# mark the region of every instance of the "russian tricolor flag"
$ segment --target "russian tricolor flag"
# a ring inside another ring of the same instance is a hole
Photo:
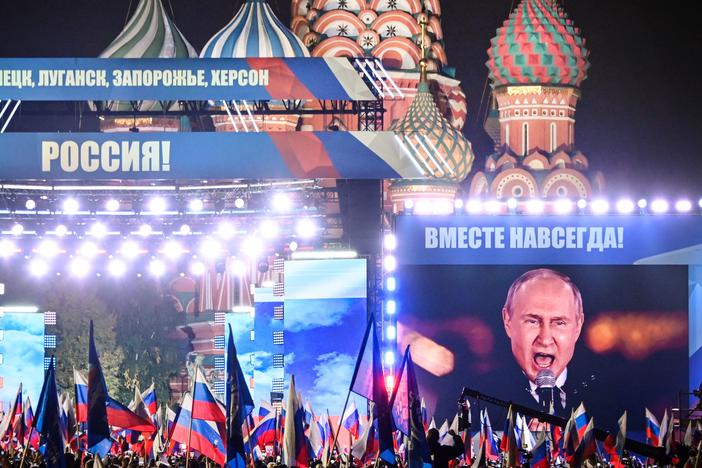
[[[75,369],[73,371],[74,375],[76,406],[76,421],[79,423],[83,423],[87,422],[88,404],[88,385],[87,378],[81,373]]]
[[[352,400],[350,405],[347,409],[344,415],[343,420],[343,427],[349,431],[353,436],[353,437],[357,439],[359,435],[359,415],[354,400]]]
[[[222,436],[219,431],[217,424],[213,421],[192,418],[191,408],[194,406],[194,402],[190,394],[185,394],[182,405],[173,424],[171,439],[182,444],[188,444],[190,441],[190,449],[197,451],[219,464],[224,466],[226,459],[226,454]],[[189,438],[189,427],[191,429]]]
[[[263,448],[267,445],[272,445],[276,440],[276,420],[275,413],[269,413],[269,415],[261,420],[257,426],[253,429],[249,435],[250,444]],[[249,447],[247,443],[245,447]]]
[[[647,443],[655,447],[659,447],[660,437],[660,425],[657,419],[649,409],[645,408],[646,422],[646,437]]]
[[[575,411],[574,416],[575,425],[578,435],[578,440],[582,440],[589,421],[583,402],[578,407]]]
[[[149,420],[142,417],[133,412],[126,406],[108,396],[106,405],[108,420],[110,426],[140,432],[155,432],[156,430],[155,426]]]
[[[143,402],[150,416],[152,416],[156,414],[158,407],[156,393],[155,388],[155,384],[152,382],[151,386],[144,391],[141,396]]]
[[[216,400],[202,372],[198,366],[195,373],[195,382],[193,390],[192,405],[192,414],[194,419],[198,419],[226,423],[225,411],[223,405]]]
[[[532,468],[547,468],[550,466],[547,453],[548,452],[547,448],[546,439],[542,434],[532,452],[532,456],[531,465]]]

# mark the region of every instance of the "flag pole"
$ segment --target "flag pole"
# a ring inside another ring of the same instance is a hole
[[[253,458],[253,454],[254,454],[252,445],[250,437],[251,435],[250,428],[248,422],[248,416],[247,416],[244,422],[247,434],[247,442],[249,447],[250,455],[252,466],[255,466]]]
[[[189,468],[191,440],[192,427],[195,392],[196,383],[199,370],[199,366],[195,365],[195,370],[192,387],[191,399],[191,403],[189,423],[187,444],[186,451],[186,468]]]
[[[337,429],[335,433],[333,435],[334,437],[332,446],[336,448],[338,440],[338,436],[344,415],[348,405],[351,392],[350,389],[347,393],[347,395],[346,400],[342,411],[340,415],[339,421],[337,425]],[[351,447],[349,447],[349,455],[351,451]]]

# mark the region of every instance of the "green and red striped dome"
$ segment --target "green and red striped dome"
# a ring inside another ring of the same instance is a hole
[[[491,45],[488,51],[489,59],[486,64],[489,70],[489,76],[493,87],[505,85],[561,85],[578,87],[587,75],[589,53],[585,46],[585,41],[580,35],[579,29],[575,27],[557,0],[522,0],[509,17],[497,31],[497,35],[491,41]]]

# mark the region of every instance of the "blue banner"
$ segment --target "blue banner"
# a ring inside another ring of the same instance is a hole
[[[370,100],[376,98],[346,58],[274,58],[226,59],[109,59],[87,58],[40,58],[18,59],[0,59],[0,99],[47,101],[59,101],[162,100],[166,101],[189,100],[241,100],[308,99]]]
[[[278,178],[364,178],[377,179],[413,176],[402,169],[406,166],[390,132],[287,132],[255,133],[165,133],[12,133],[0,134],[0,179],[73,179],[77,180],[118,179]]]
[[[401,216],[397,218],[396,231],[398,242],[398,263],[402,265],[477,265],[500,264],[506,265],[555,264],[702,264],[702,218],[694,215],[562,216]]]

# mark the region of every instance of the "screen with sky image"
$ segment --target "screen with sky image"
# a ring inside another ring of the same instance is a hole
[[[565,416],[582,401],[601,429],[616,430],[616,421],[625,409],[628,413],[631,431],[643,430],[645,406],[660,417],[665,409],[677,406],[678,392],[688,387],[688,266],[623,266],[569,265],[559,266],[521,265],[517,266],[479,265],[462,266],[406,265],[398,270],[398,317],[399,347],[411,346],[422,391],[430,413],[436,414],[437,424],[455,414],[457,399],[463,385],[492,396],[537,408],[535,378],[544,368],[550,370],[556,378],[555,406],[557,414]]]

